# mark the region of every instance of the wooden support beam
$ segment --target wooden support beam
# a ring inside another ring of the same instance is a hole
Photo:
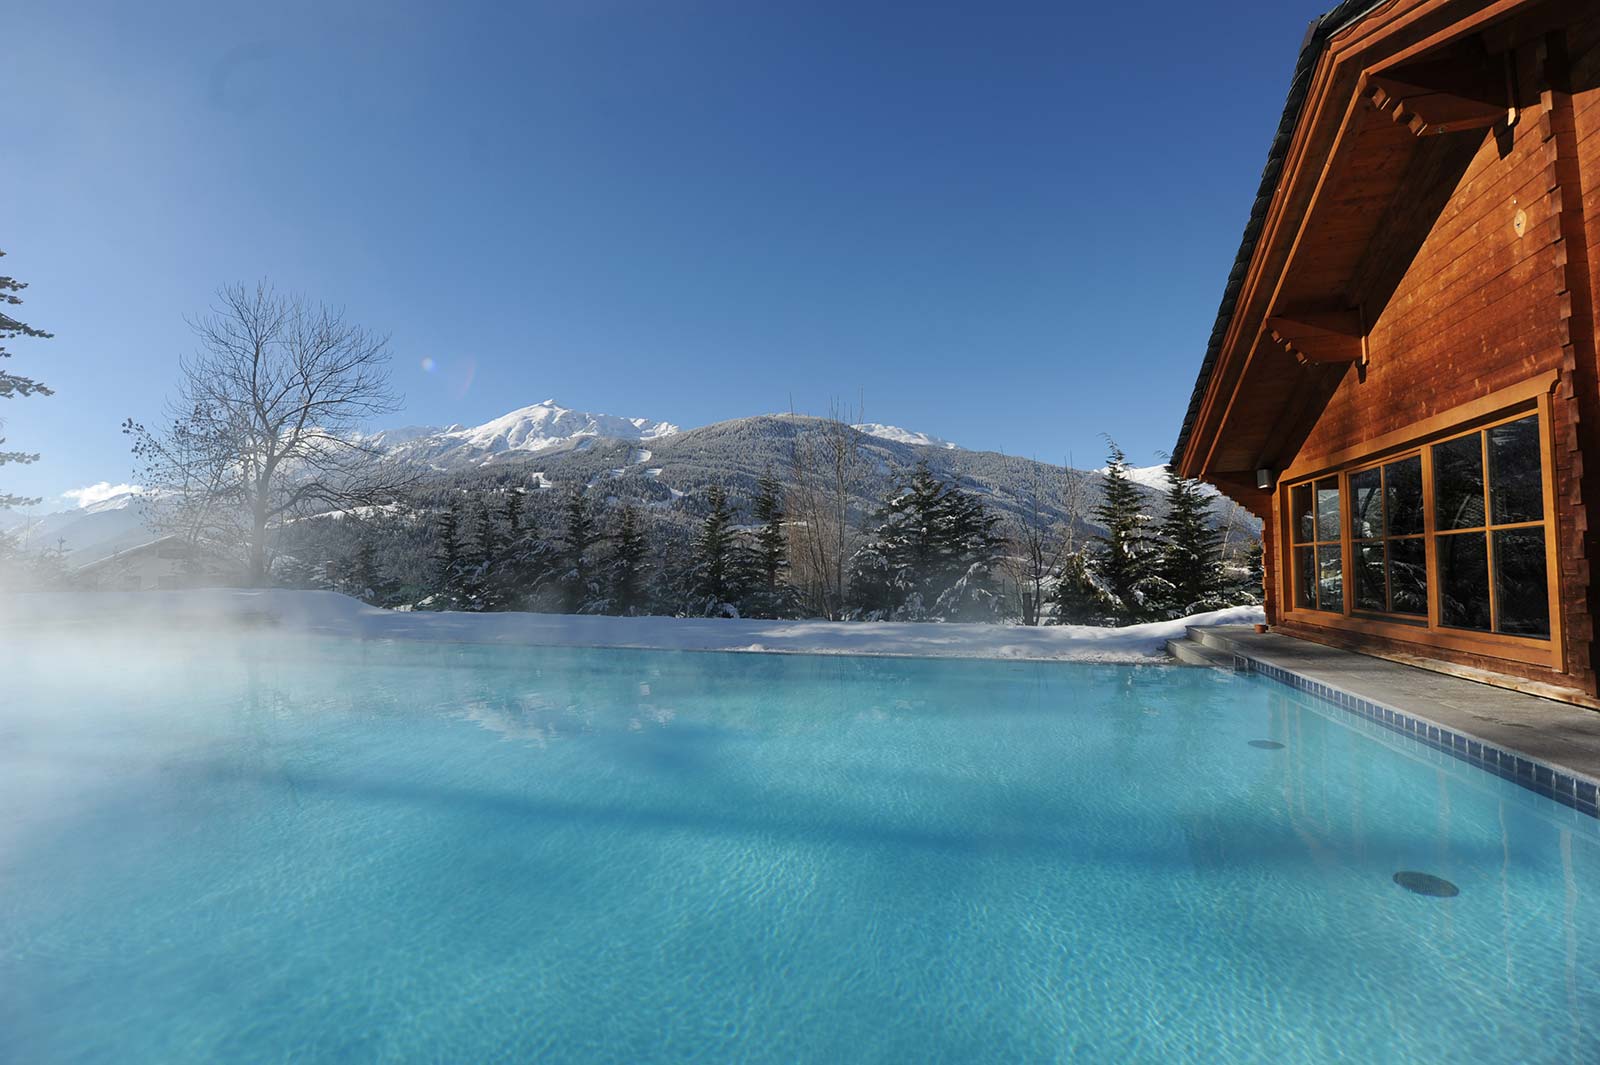
[[[1374,107],[1397,122],[1405,124],[1418,136],[1431,136],[1467,130],[1488,128],[1507,119],[1509,102],[1505,99],[1504,85],[1486,86],[1476,79],[1448,89],[1430,85],[1420,85],[1385,75],[1374,75],[1367,80],[1367,94]]]
[[[1272,340],[1303,363],[1348,363],[1365,361],[1365,328],[1357,311],[1317,311],[1285,316],[1275,316],[1267,318],[1265,326]]]

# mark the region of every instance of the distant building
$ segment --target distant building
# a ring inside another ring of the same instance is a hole
[[[1212,482],[1264,518],[1268,618],[1280,632],[1354,649],[1443,661],[1546,682],[1592,704],[1597,692],[1594,568],[1600,524],[1600,378],[1595,327],[1600,266],[1600,4],[1471,0],[1345,2],[1314,23],[1303,46],[1263,178],[1174,452],[1177,472]]]
[[[116,591],[231,586],[240,583],[243,573],[238,562],[203,544],[194,544],[178,536],[168,535],[118,552],[77,568],[70,577],[74,587],[93,590]]]

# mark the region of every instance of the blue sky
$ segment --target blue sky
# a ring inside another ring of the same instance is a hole
[[[45,453],[37,465],[0,467],[0,489],[47,497],[131,474],[121,419],[155,419],[192,339],[185,324],[224,282],[263,279],[345,307],[351,318],[392,335],[395,381],[408,403],[389,424],[471,424],[550,397],[569,407],[694,424],[787,408],[822,413],[831,397],[864,398],[866,416],[981,448],[1096,466],[1108,431],[1142,464],[1174,440],[1308,20],[1325,4],[1254,0],[1223,5],[1132,0],[1080,10],[1069,4],[584,2],[545,4],[22,5],[8,14],[7,164],[0,172],[2,266],[30,284],[20,316],[57,338],[14,344],[13,370],[43,377],[58,394],[5,405],[7,446]]]

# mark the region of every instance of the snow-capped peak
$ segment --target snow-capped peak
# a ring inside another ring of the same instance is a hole
[[[508,453],[531,453],[596,437],[633,441],[653,440],[680,432],[679,427],[669,422],[582,412],[562,407],[551,398],[536,404],[520,408],[477,426],[452,425],[448,428],[410,427],[376,433],[366,439],[389,449],[399,456],[442,466],[463,466],[491,462]]]
[[[875,423],[861,423],[852,426],[857,430],[868,435],[898,443],[920,446],[928,446],[946,449],[959,449],[957,444],[923,433],[915,432],[894,426]]]

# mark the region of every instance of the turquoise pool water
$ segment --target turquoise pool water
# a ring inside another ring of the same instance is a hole
[[[194,637],[120,647],[13,642],[0,710],[0,1062],[813,1062],[1600,1062],[1600,832],[1595,821],[1267,680],[1198,669],[346,643],[228,642]],[[1453,899],[1413,895],[1392,880],[1402,869],[1432,873],[1460,887]]]

